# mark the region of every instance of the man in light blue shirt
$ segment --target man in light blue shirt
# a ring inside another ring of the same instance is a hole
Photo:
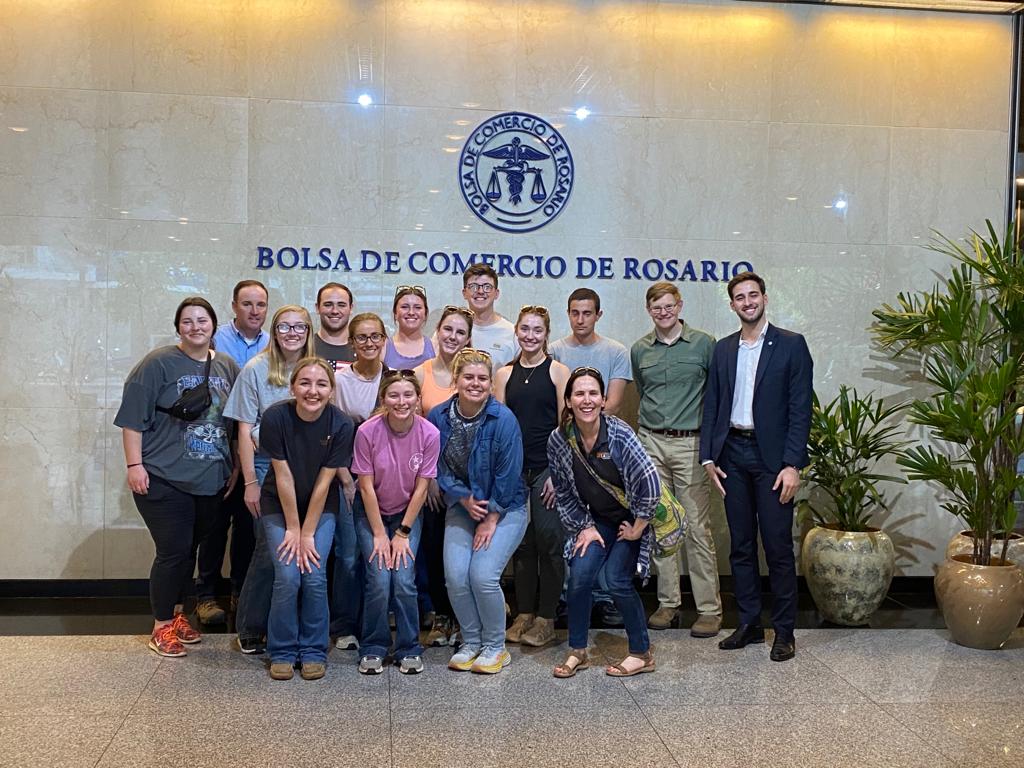
[[[269,336],[263,329],[268,310],[268,291],[262,283],[256,280],[242,280],[234,287],[231,307],[234,314],[232,321],[219,327],[214,336],[214,346],[217,351],[227,354],[234,359],[240,368],[265,348],[269,340]]]

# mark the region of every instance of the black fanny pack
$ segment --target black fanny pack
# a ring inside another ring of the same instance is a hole
[[[194,387],[184,390],[170,407],[156,406],[157,411],[166,413],[175,418],[185,421],[194,421],[203,415],[212,403],[212,397],[209,387],[209,380],[213,355],[208,352],[208,357],[206,362],[203,381]]]

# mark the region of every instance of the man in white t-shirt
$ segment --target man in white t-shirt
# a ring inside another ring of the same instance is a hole
[[[629,352],[625,346],[619,342],[596,333],[596,324],[602,315],[599,295],[590,288],[578,288],[571,293],[568,300],[568,316],[572,333],[550,344],[549,349],[551,355],[572,370],[581,367],[593,367],[602,374],[605,384],[605,413],[615,415],[620,408],[627,382],[633,380]]]
[[[487,264],[478,263],[469,267],[463,274],[463,295],[469,308],[474,314],[472,337],[472,347],[486,352],[491,355],[494,371],[512,361],[518,350],[514,325],[494,310],[494,304],[500,295],[497,272]]]

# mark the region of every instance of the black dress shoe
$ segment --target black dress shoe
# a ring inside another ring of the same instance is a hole
[[[750,644],[765,643],[764,629],[760,626],[748,624],[741,624],[733,633],[723,640],[719,642],[719,648],[723,650],[734,650],[742,648]]]
[[[792,659],[795,655],[795,641],[792,637],[784,639],[776,636],[770,652],[770,657],[772,661],[780,662]]]

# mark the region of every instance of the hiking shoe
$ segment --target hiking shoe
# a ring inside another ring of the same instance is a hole
[[[507,642],[514,643],[519,643],[524,633],[531,628],[534,622],[535,618],[534,614],[520,613],[506,631],[505,636]]]
[[[336,648],[340,650],[354,650],[358,648],[358,639],[353,635],[344,635],[337,638],[335,645]]]
[[[326,664],[322,662],[302,662],[300,674],[302,678],[306,680],[315,680],[324,677],[326,669]]]
[[[361,674],[372,675],[381,674],[383,671],[383,660],[380,656],[368,655],[363,657],[360,661],[358,669]]]
[[[648,619],[647,624],[648,628],[655,630],[663,630],[679,626],[679,610],[674,607],[660,606]]]
[[[487,674],[497,674],[505,667],[512,663],[511,657],[507,650],[501,649],[500,651],[492,652],[485,654],[480,654],[470,668],[473,673]]]
[[[721,629],[722,620],[720,615],[703,615],[702,613],[692,625],[690,632],[691,636],[697,638],[708,638],[717,636]]]
[[[424,667],[421,656],[417,655],[410,655],[402,658],[399,663],[399,672],[403,674],[418,674],[423,671]]]
[[[197,606],[197,613],[199,620],[202,624],[223,624],[226,620],[226,613],[222,607],[213,599],[200,601]]]
[[[479,655],[479,651],[475,649],[463,646],[450,659],[448,663],[448,668],[457,671],[469,671],[474,665],[474,663]]]
[[[182,657],[187,655],[187,652],[177,635],[173,623],[163,625],[154,629],[149,640],[148,647],[159,655],[167,657]]]
[[[451,620],[447,616],[441,615],[435,615],[431,628],[426,638],[426,645],[429,647],[440,647],[447,646],[449,642]]]
[[[186,644],[192,644],[200,642],[202,638],[200,632],[193,628],[190,624],[184,613],[178,611],[175,615],[171,625],[174,629],[179,641]]]
[[[534,647],[541,647],[555,640],[554,620],[537,617],[527,631],[522,634],[520,641],[523,645]]]
[[[244,654],[261,654],[265,652],[266,648],[265,644],[261,636],[247,636],[249,637],[238,636],[238,643],[240,651]]]
[[[289,680],[293,678],[294,674],[294,664],[291,662],[273,662],[270,667],[270,677],[275,680]]]

